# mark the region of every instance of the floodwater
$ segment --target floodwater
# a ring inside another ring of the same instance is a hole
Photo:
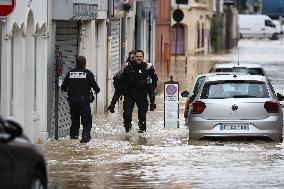
[[[96,115],[93,119],[92,140],[87,144],[80,144],[78,140],[60,139],[59,141],[51,140],[42,145],[48,162],[49,180],[49,189],[89,189],[112,188],[148,188],[163,189],[206,188],[210,189],[229,188],[284,188],[284,147],[283,143],[279,143],[267,141],[248,141],[244,140],[230,141],[188,141],[188,130],[184,124],[183,113],[185,100],[181,98],[180,121],[180,127],[175,129],[165,129],[163,124],[163,95],[158,95],[157,100],[158,107],[156,111],[147,113],[147,134],[138,134],[137,117],[136,110],[133,116],[133,131],[127,135],[124,131],[121,107],[117,108],[115,114]],[[189,89],[192,79],[198,73],[208,71],[215,62],[229,62],[238,60],[238,50],[240,62],[259,63],[263,65],[277,92],[284,93],[284,46],[281,41],[259,40],[241,40],[238,48],[223,54],[195,57],[190,57],[189,68],[195,70],[188,70],[186,75],[179,74],[178,80],[181,84],[182,90]]]

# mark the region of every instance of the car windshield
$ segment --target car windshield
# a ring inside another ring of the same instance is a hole
[[[243,73],[247,73],[251,75],[260,75],[264,76],[265,75],[262,69],[260,68],[252,68],[238,67],[234,67],[232,68],[218,68],[217,67],[216,72],[234,72]]]
[[[269,98],[269,93],[266,85],[264,82],[254,81],[242,81],[244,80],[238,81],[229,81],[225,81],[211,82],[205,83],[201,95],[202,100],[203,99],[214,99],[235,98]]]

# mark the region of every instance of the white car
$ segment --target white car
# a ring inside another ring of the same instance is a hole
[[[246,63],[239,63],[241,64],[235,63],[222,63],[220,64],[216,64],[211,68],[210,73],[215,72],[233,72],[246,73],[252,75],[260,75],[265,76],[266,74],[263,68],[260,64]]]
[[[184,117],[185,119],[185,125],[188,125],[188,116],[189,110],[192,104],[202,85],[204,81],[207,76],[220,75],[222,75],[237,74],[233,72],[217,72],[215,73],[209,73],[201,74],[197,75],[193,82],[192,87],[191,85],[191,89],[188,93],[188,91],[183,91],[181,94],[182,97],[187,97],[187,99],[185,105]],[[240,72],[239,74],[241,74]]]
[[[257,75],[249,75],[220,75],[208,76],[203,83],[190,108],[188,117],[189,131],[189,139],[200,139],[210,137],[238,137],[242,136],[249,137],[261,137],[268,138],[275,141],[282,141],[283,125],[283,114],[282,110],[283,106],[279,103],[284,99],[282,94],[275,94],[274,90],[270,82],[266,77]]]

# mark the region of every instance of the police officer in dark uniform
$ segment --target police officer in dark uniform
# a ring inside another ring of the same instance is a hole
[[[80,119],[81,117],[81,122],[83,126],[82,138],[80,143],[85,143],[89,142],[91,138],[90,133],[92,125],[92,118],[90,104],[90,94],[92,87],[96,94],[100,92],[100,88],[98,86],[93,74],[90,70],[86,69],[86,58],[83,56],[79,56],[76,63],[77,67],[70,70],[66,76],[61,87],[62,91],[68,92],[68,98],[70,109],[71,118],[72,124],[70,128],[70,139],[78,139],[79,130],[80,126]]]
[[[130,63],[131,62],[135,61],[135,50],[134,50],[130,52],[129,51],[129,55],[127,61],[122,66],[122,70],[121,70],[116,74],[114,75],[113,79],[113,83],[115,91],[113,96],[112,99],[111,103],[108,108],[108,110],[112,113],[116,112],[114,111],[115,105],[119,99],[123,94],[122,80],[124,67]]]
[[[141,50],[136,50],[135,55],[135,62],[130,62],[125,68],[123,74],[123,79],[124,97],[125,95],[124,104],[124,110],[123,115],[124,121],[124,125],[126,132],[129,132],[131,129],[132,114],[135,103],[138,108],[139,129],[139,133],[143,133],[146,132],[146,114],[148,110],[148,102],[147,98],[148,88],[148,77],[150,77],[152,81],[152,89],[156,89],[158,78],[155,72],[154,68],[147,69],[147,64],[144,60],[144,52]]]

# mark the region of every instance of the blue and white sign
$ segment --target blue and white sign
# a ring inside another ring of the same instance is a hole
[[[179,86],[178,82],[170,81],[164,83],[164,126],[167,128],[178,128],[179,126]]]

